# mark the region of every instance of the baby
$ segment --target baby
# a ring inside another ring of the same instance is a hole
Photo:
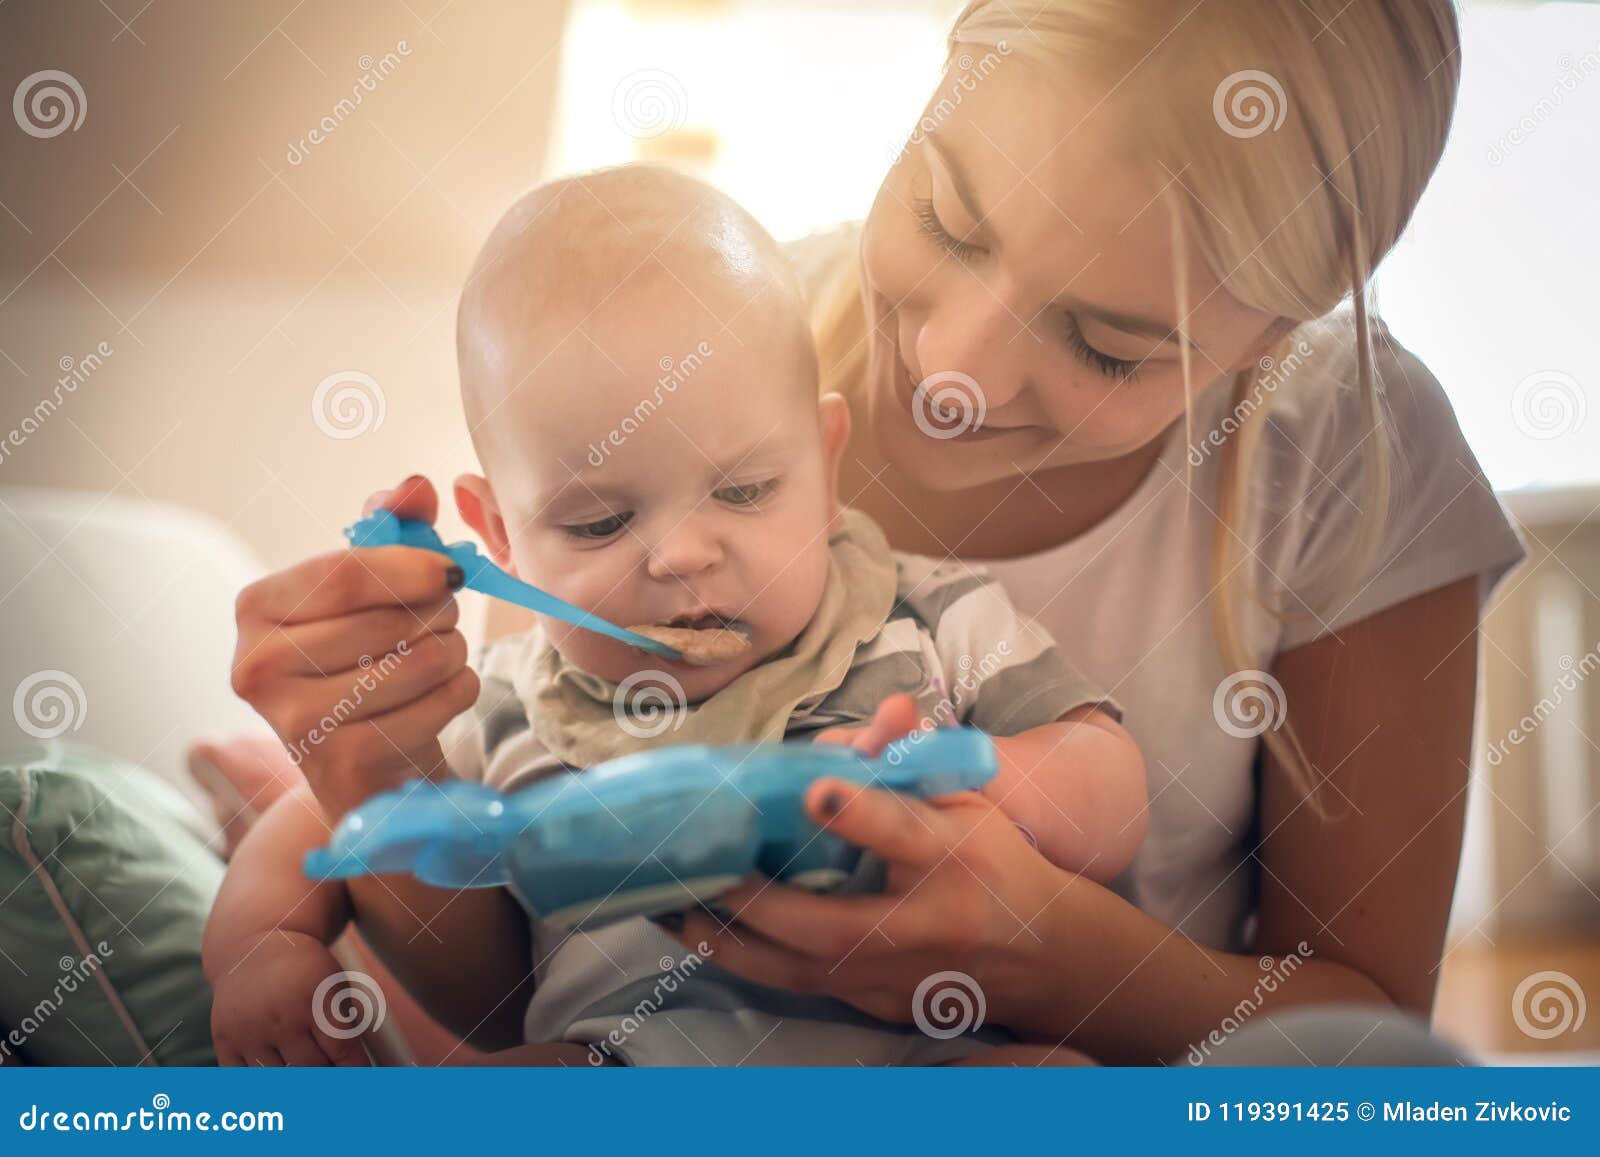
[[[1142,759],[1107,696],[1077,672],[1038,627],[1022,619],[981,568],[892,552],[871,520],[842,505],[835,476],[851,430],[845,398],[818,395],[816,360],[799,291],[778,246],[744,210],[708,186],[666,169],[634,165],[555,181],[522,198],[494,229],[463,292],[457,328],[463,403],[484,473],[457,482],[459,510],[500,565],[611,622],[663,633],[697,662],[664,661],[605,637],[551,622],[491,645],[477,661],[482,687],[476,707],[449,724],[440,740],[454,774],[509,790],[656,744],[842,737],[892,695],[911,694],[927,726],[965,723],[994,735],[1001,770],[984,791],[1056,865],[1107,882],[1127,866],[1144,834],[1146,795]],[[923,1064],[953,1061],[1009,1038],[995,1031],[937,1040],[912,1026],[883,1023],[835,1000],[768,990],[697,958],[640,917],[574,935],[544,925],[532,914],[536,987],[524,1021],[525,1039],[588,1045],[593,1064]],[[292,1035],[312,1012],[298,1007],[277,1016]],[[866,856],[853,887],[869,887],[874,862]],[[296,914],[286,909],[276,927],[296,928]],[[661,993],[665,971],[682,980]],[[299,850],[283,848],[285,872]]]

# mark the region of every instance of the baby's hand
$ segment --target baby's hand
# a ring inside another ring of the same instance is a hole
[[[231,971],[218,978],[214,986],[212,1029],[218,1063],[225,1066],[364,1066],[368,1061],[359,1036],[345,1037],[339,1022],[326,1011],[339,1000],[338,981],[330,981],[343,970],[328,948],[311,936],[278,930],[267,934]]]
[[[813,742],[841,744],[853,747],[870,757],[877,757],[889,743],[905,736],[917,728],[919,720],[914,699],[908,694],[895,694],[883,700],[869,723],[856,727],[838,727],[822,730],[813,737]]]

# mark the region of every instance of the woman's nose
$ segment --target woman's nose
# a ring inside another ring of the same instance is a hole
[[[647,571],[652,578],[663,580],[690,576],[715,567],[722,562],[724,553],[721,541],[700,511],[685,516],[674,526],[668,529],[654,544],[647,563]]]
[[[1025,359],[1037,340],[1023,322],[1014,317],[1004,303],[975,286],[975,293],[942,303],[923,318],[916,335],[916,371],[924,382],[937,375],[948,381],[958,374],[972,378],[981,403],[987,411],[1001,408],[1021,393],[1026,380]]]

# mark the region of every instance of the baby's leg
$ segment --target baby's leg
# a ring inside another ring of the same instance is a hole
[[[1023,1044],[997,1045],[946,1063],[948,1067],[1009,1066],[1094,1066],[1099,1063],[1082,1052],[1062,1046]]]
[[[526,1044],[500,1051],[461,1059],[456,1064],[481,1067],[499,1066],[544,1067],[599,1067],[594,1061],[600,1055],[606,1064],[617,1064],[614,1060],[607,1058],[584,1045],[560,1042]]]

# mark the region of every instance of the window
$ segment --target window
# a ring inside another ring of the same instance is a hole
[[[566,172],[634,160],[665,160],[687,166],[744,204],[781,240],[865,215],[883,175],[919,116],[944,61],[944,34],[958,4],[943,0],[573,0],[564,54],[563,105],[551,171]]]

